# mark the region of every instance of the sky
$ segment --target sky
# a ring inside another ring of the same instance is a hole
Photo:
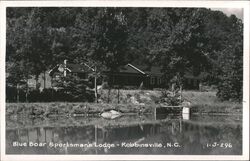
[[[227,16],[231,16],[229,15],[233,14],[238,18],[242,20],[243,20],[243,9],[241,8],[211,8],[211,10],[217,10],[221,11],[227,15]]]

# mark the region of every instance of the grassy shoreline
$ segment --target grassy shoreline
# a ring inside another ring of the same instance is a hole
[[[190,102],[191,102],[191,112],[201,114],[201,113],[218,114],[242,114],[242,111],[243,107],[242,103],[236,102],[224,101],[220,101],[216,96],[216,92],[206,92],[188,91],[184,91],[183,94],[184,99]]]
[[[6,103],[6,116],[18,116],[22,115],[30,117],[49,117],[54,115],[63,116],[85,116],[98,115],[102,112],[111,109],[115,109],[121,112],[126,114],[131,113],[143,114],[154,113],[154,107],[161,107],[161,105],[155,103],[154,98],[159,97],[159,91],[147,91],[129,90],[131,91],[121,92],[122,102],[118,104],[113,100],[109,104],[102,101],[101,103],[68,102],[62,102],[40,103]],[[182,95],[184,100],[191,102],[191,113],[196,114],[242,114],[242,104],[235,102],[222,102],[217,99],[215,92],[184,91]],[[132,102],[130,99],[126,99],[129,93],[130,97],[134,97]]]
[[[39,116],[44,117],[56,115],[70,116],[77,115],[81,116],[82,115],[97,115],[102,112],[111,109],[115,109],[122,112],[123,113],[153,113],[152,109],[148,106],[143,106],[131,104],[108,104],[88,103],[76,102],[72,103],[68,102],[55,102],[51,103],[7,103],[6,106],[6,115],[20,115]]]

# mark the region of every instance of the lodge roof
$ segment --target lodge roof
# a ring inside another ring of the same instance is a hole
[[[141,74],[145,75],[146,73],[137,67],[131,64],[126,64],[128,65],[125,65],[119,68],[118,71],[120,73],[126,73],[137,74]]]
[[[90,67],[86,64],[80,65],[81,64],[76,64],[69,63],[67,64],[67,68],[68,68],[74,73],[83,73],[93,71],[94,69]]]
[[[205,72],[201,72],[199,75],[195,76],[192,72],[188,71],[184,74],[185,79],[186,78],[198,79],[202,79],[208,75],[209,74]]]
[[[163,73],[161,71],[161,67],[153,66],[136,66],[143,71],[145,71],[146,74],[151,75],[163,75]]]
[[[119,68],[117,72],[122,73],[136,74],[140,74],[152,76],[162,76],[163,74],[161,67],[155,66],[138,65],[134,65],[129,63],[129,64],[123,66]],[[92,72],[95,70],[87,64],[85,63],[81,65],[81,64],[66,63],[66,70],[73,73],[81,73]],[[191,71],[187,71],[184,76],[187,78],[192,78],[201,79],[205,77],[206,75],[207,74],[203,72],[198,75],[199,76],[194,76]],[[54,72],[60,68],[64,67],[64,64],[59,64],[49,71],[49,73]],[[105,68],[104,72],[109,72],[109,70]]]
[[[129,63],[125,65],[120,67],[117,72],[122,73],[138,74],[149,75],[163,75],[163,73],[161,71],[161,67],[153,66],[148,66],[138,65],[134,65]],[[109,70],[105,70],[105,72],[109,72]]]
[[[76,73],[84,73],[94,71],[92,70],[95,70],[86,64],[82,64],[84,65],[79,64],[67,63],[66,65],[66,69],[64,64],[58,64],[53,68],[49,71],[50,76],[52,73],[53,75],[53,73],[58,71],[61,72],[65,69],[64,68],[69,72]]]

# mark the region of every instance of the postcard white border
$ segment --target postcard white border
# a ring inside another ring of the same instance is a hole
[[[0,1],[0,21],[1,19],[0,28],[0,62],[1,66],[0,71],[1,76],[0,79],[1,80],[0,87],[0,99],[1,127],[1,160],[45,160],[183,160],[185,157],[185,160],[249,160],[249,26],[249,15],[250,15],[249,11],[250,1],[179,1],[149,0],[141,1],[133,0],[122,1],[118,0],[108,1],[102,0],[104,1]],[[58,7],[127,7],[195,7],[218,8],[244,8],[243,22],[244,20],[244,60],[243,64],[244,68],[243,85],[243,155],[228,155],[224,156],[220,155],[6,155],[5,152],[5,82],[5,62],[6,30],[6,7],[36,7],[34,6],[47,7],[51,6]]]

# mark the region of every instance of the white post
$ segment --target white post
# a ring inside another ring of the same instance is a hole
[[[182,85],[180,85],[180,102],[182,102]]]
[[[184,120],[189,120],[190,118],[190,109],[191,108],[187,107],[184,106],[182,110],[182,116]]]
[[[94,79],[94,84],[95,88],[94,86],[95,89],[95,93],[96,103],[98,103],[98,97],[97,84],[97,69],[95,65],[94,74],[95,74]]]
[[[95,141],[97,145],[98,142],[98,125],[95,125]]]
[[[64,63],[64,77],[66,77],[66,74],[67,70],[66,72],[67,64],[67,60],[65,58]]]
[[[154,117],[156,121],[157,119],[157,109],[158,108],[154,107]]]

